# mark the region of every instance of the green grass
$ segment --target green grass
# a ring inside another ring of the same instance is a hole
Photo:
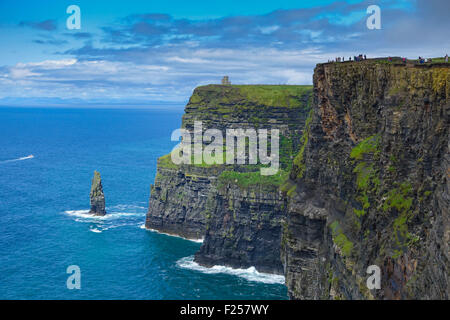
[[[294,150],[294,147],[292,139],[281,135],[280,137],[279,146],[279,158],[280,166],[284,169],[288,171],[289,171],[292,166]]]
[[[173,164],[171,157],[171,153],[168,154],[163,156],[158,159],[158,166],[171,169],[176,169],[180,166],[174,163]],[[189,165],[206,168],[214,166],[226,165],[226,154],[225,150],[222,154],[223,158],[223,164],[207,164],[202,157],[202,163],[198,163],[198,164],[194,163],[194,154],[191,154],[191,164]]]
[[[445,63],[445,57],[435,57],[437,58],[432,58],[432,62],[431,63],[427,62],[427,57],[425,60],[425,65]],[[408,59],[409,62],[413,62],[419,64],[419,60],[417,59]]]
[[[365,156],[371,156],[372,158],[376,158],[380,151],[380,137],[377,135],[373,135],[362,141],[352,149],[350,156],[357,164],[353,171],[356,175],[356,185],[358,192],[355,199],[362,205],[362,209],[353,208],[354,213],[359,217],[366,215],[366,210],[370,208],[370,196],[376,195],[378,193],[378,189],[380,185],[380,181],[378,177],[378,171],[371,162],[362,161]]]
[[[378,64],[403,64],[403,63],[402,59],[397,57],[393,57],[391,62],[388,61],[388,58],[372,60],[366,60],[368,61],[372,61]],[[445,63],[445,57],[434,57],[436,58],[432,58],[432,62],[431,63],[427,62],[428,58],[425,58],[425,62],[423,65],[437,64],[441,63]],[[421,62],[417,59],[407,59],[407,63],[421,64],[419,63]]]
[[[353,244],[347,237],[343,232],[341,227],[340,226],[338,221],[334,221],[330,226],[330,227],[332,231],[332,237],[333,241],[341,250],[343,255],[347,257],[351,255],[353,248]]]
[[[379,152],[380,135],[374,135],[365,139],[352,149],[350,156],[353,159],[358,160],[362,160],[364,155],[364,154],[371,153],[375,153]]]
[[[387,193],[386,199],[383,205],[383,211],[387,211],[392,208],[396,208],[400,212],[409,210],[412,205],[413,198],[407,196],[412,192],[412,187],[410,183],[405,182],[400,184],[398,188],[394,188]]]
[[[246,189],[258,187],[265,190],[269,191],[279,189],[284,182],[287,178],[288,174],[286,171],[280,169],[277,174],[269,176],[265,176],[261,175],[259,171],[253,172],[245,172],[227,171],[223,171],[218,178],[218,184],[219,188],[223,187],[228,184],[233,184],[243,189]]]
[[[294,164],[297,178],[300,179],[302,178],[306,170],[305,157],[304,152],[305,154],[305,149],[308,143],[310,130],[310,125],[312,120],[313,110],[311,109],[309,113],[308,117],[305,122],[305,124],[302,136],[300,142],[300,149],[294,159]]]
[[[369,191],[370,187],[373,186],[377,187],[379,185],[379,181],[377,177],[377,173],[372,163],[361,162],[355,167],[356,168],[352,171],[357,174],[357,177],[356,182],[358,190],[365,191]]]
[[[398,216],[393,223],[393,238],[397,247],[394,251],[393,257],[396,258],[400,256],[405,248],[413,244],[417,241],[417,237],[413,236],[408,230],[408,221],[412,218],[413,214],[410,209],[411,209],[413,203],[413,199],[411,196],[413,189],[409,182],[404,182],[398,185],[398,187],[391,190],[385,195],[386,200],[383,205],[383,211],[389,211],[395,208],[398,212]]]
[[[294,152],[295,152],[293,143],[292,138],[281,135],[279,137],[279,159],[280,167],[286,171],[289,171],[292,165]],[[202,163],[194,164],[194,154],[191,155],[191,165],[198,167],[208,168],[214,166],[227,165],[226,162],[226,145],[224,145],[222,154],[223,158],[222,164],[207,164],[202,155]],[[171,155],[170,153],[166,155],[159,158],[158,166],[166,168],[175,169],[179,167],[179,166],[173,163],[171,159]],[[262,164],[250,165],[247,160],[245,165],[250,167],[254,169],[262,167]],[[247,153],[249,149],[248,144],[248,139],[245,140],[246,144],[245,149]],[[267,147],[270,151],[270,139]]]
[[[424,194],[426,197],[430,196],[432,193],[432,191],[425,191]]]
[[[163,156],[158,159],[158,166],[160,167],[173,169],[177,169],[178,167],[178,165],[174,164],[171,159],[171,155],[170,153],[168,154]]]
[[[296,192],[297,191],[297,187],[296,183],[288,179],[281,185],[280,190],[281,191],[286,194],[289,198],[293,196]]]
[[[196,88],[188,103],[193,104],[201,104],[201,109],[210,110],[224,114],[235,112],[239,109],[244,109],[257,107],[262,108],[280,107],[285,108],[307,108],[308,104],[304,102],[302,98],[306,95],[312,95],[312,86],[288,85],[232,85],[228,86],[214,85],[208,85]]]
[[[241,94],[245,96],[249,101],[253,101],[258,104],[271,106],[275,106],[289,108],[296,108],[304,106],[298,98],[312,91],[312,86],[284,85],[235,85],[232,87],[238,88]]]

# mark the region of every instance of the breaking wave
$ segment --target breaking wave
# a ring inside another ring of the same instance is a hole
[[[144,224],[140,226],[140,228],[149,231],[154,232],[159,234],[163,234],[168,236],[175,237],[190,241],[198,243],[203,243],[204,239],[203,238],[199,239],[195,239],[185,238],[178,235],[171,234],[162,232],[159,231],[154,229],[148,228],[145,227],[145,224]]]
[[[0,161],[0,163],[5,163],[12,162],[21,161],[31,159],[35,158],[34,157],[34,155],[27,155],[29,156],[22,157],[15,159]]]
[[[251,267],[246,269],[235,269],[230,267],[222,266],[217,265],[210,268],[206,267],[200,265],[194,261],[194,256],[188,256],[181,259],[177,261],[177,266],[181,268],[188,269],[200,272],[207,274],[219,274],[219,273],[232,275],[240,277],[245,279],[249,281],[260,282],[268,284],[285,284],[285,276],[258,272],[255,267]]]
[[[70,210],[64,211],[64,214],[74,219],[74,221],[84,223],[91,223],[89,231],[96,233],[100,233],[107,230],[125,226],[140,226],[146,213],[146,208],[144,207],[133,205],[117,205],[106,208],[107,214],[103,216],[96,216],[89,213],[89,210]]]
[[[142,216],[142,214],[136,213],[119,212],[115,213],[107,213],[106,215],[102,216],[97,216],[89,213],[89,210],[70,210],[65,212],[67,215],[72,216],[83,219],[91,220],[102,220],[100,221],[114,220],[125,217],[136,216]]]

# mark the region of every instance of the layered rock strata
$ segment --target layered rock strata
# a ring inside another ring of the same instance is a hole
[[[279,253],[284,200],[279,188],[286,176],[295,154],[298,150],[302,127],[307,117],[312,88],[307,86],[229,86],[209,85],[195,89],[185,110],[181,127],[193,132],[195,122],[201,122],[203,132],[209,129],[219,129],[225,138],[227,129],[278,129],[280,133],[280,154],[281,170],[274,176],[260,176],[260,165],[208,165],[204,163],[195,165],[175,165],[171,160],[170,154],[159,159],[155,182],[151,187],[151,194],[146,227],[152,229],[189,238],[204,238],[204,243],[195,257],[196,261],[205,266],[222,265],[244,268],[255,266],[258,270],[277,273],[283,272]]]
[[[296,158],[287,184],[291,190],[288,208],[282,255],[290,298],[298,299],[449,299],[449,241],[450,237],[448,179],[450,175],[449,154],[450,69],[448,63],[423,66],[406,65],[368,60],[359,63],[321,64],[316,67],[314,75],[314,93],[313,112],[302,140],[304,144]],[[369,290],[366,284],[367,267],[377,265],[381,271],[381,288]]]

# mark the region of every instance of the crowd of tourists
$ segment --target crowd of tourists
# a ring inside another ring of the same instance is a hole
[[[427,59],[423,57],[419,56],[418,59],[419,64],[432,63],[433,61],[433,59],[431,58],[427,58]],[[448,63],[448,54],[446,54],[444,58],[445,63]]]
[[[367,60],[367,56],[362,54],[353,57],[353,60],[351,56],[349,57],[347,61],[354,61],[360,61]],[[335,62],[346,62],[345,57],[337,57],[333,60],[328,60],[328,63]]]
[[[352,59],[352,57],[349,57],[347,61],[354,61],[358,62],[359,61],[367,60],[367,56],[362,54],[355,56],[354,55],[353,60]],[[427,59],[423,57],[419,56],[418,60],[417,60],[419,64],[430,63],[434,62],[433,61],[431,57]],[[337,62],[346,62],[345,57],[337,57],[333,60],[328,60],[328,63]],[[406,57],[402,57],[401,59],[403,63],[407,64],[407,59]],[[444,58],[445,58],[445,63],[448,63],[449,58],[447,53]],[[388,59],[387,57],[388,62],[392,62],[393,58],[389,56]]]

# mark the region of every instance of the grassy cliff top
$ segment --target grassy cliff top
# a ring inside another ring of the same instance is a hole
[[[207,85],[198,87],[195,89],[189,101],[188,107],[215,107],[224,106],[247,107],[251,108],[256,106],[263,107],[298,108],[305,108],[305,103],[312,91],[312,85]]]
[[[398,66],[409,67],[417,67],[421,68],[434,67],[439,67],[450,68],[450,63],[446,63],[444,57],[438,57],[432,58],[432,62],[426,62],[429,60],[426,58],[424,63],[420,63],[419,59],[408,59],[404,63],[401,57],[391,57],[391,61],[388,60],[388,57],[382,57],[378,58],[370,58],[365,60],[359,61],[353,61],[355,60],[349,61],[347,57],[346,60],[342,62],[337,62],[331,61],[333,62],[320,63],[318,64],[330,65],[337,64],[335,65],[364,64],[381,64]]]
[[[415,60],[409,60],[405,63],[396,57],[389,61],[385,58],[369,59],[358,62],[336,62],[317,65],[316,70],[319,68],[326,68],[328,73],[328,77],[332,76],[337,81],[341,81],[350,77],[362,84],[370,84],[374,85],[380,82],[380,77],[384,77],[389,91],[390,95],[401,96],[408,96],[421,95],[421,96],[434,99],[450,99],[450,63],[445,63],[444,58],[433,58],[432,62],[428,62],[420,64]]]

